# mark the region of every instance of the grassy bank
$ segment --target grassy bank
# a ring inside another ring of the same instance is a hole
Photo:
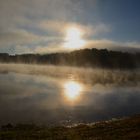
[[[140,115],[136,115],[138,116],[135,116],[119,120],[101,122],[93,124],[94,125],[83,125],[83,124],[73,127],[53,127],[39,126],[41,127],[31,124],[33,125],[22,124],[14,126],[10,125],[11,124],[7,125],[1,127],[0,134],[0,140],[140,140]]]

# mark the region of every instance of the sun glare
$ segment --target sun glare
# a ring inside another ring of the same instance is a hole
[[[83,32],[78,28],[74,27],[71,27],[67,29],[66,34],[65,43],[64,47],[71,49],[74,49],[83,47],[85,45],[85,41],[86,40],[82,39]]]
[[[74,81],[70,81],[64,84],[65,96],[70,100],[75,100],[77,97],[78,99],[78,97],[80,94],[82,90],[82,86],[78,83]]]

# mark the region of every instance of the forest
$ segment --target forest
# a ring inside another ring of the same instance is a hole
[[[98,49],[93,48],[91,49],[85,49],[72,51],[72,52],[44,54],[19,54],[11,55],[7,53],[0,53],[0,62],[3,63],[15,63],[34,64],[50,64],[62,66],[63,65],[70,66],[85,67],[89,67],[96,68],[94,67],[101,68],[120,69],[132,69],[139,68],[140,66],[140,52],[135,53],[116,51],[110,51],[106,49],[102,49],[98,50]]]

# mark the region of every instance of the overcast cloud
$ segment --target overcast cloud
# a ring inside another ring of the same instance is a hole
[[[64,43],[65,29],[69,26],[76,26],[84,31],[84,35],[83,38],[87,40],[87,44],[82,48],[90,48],[95,47],[104,48],[108,48],[108,44],[110,44],[109,48],[110,47],[117,46],[129,47],[140,48],[139,41],[136,40],[132,41],[127,40],[124,42],[119,41],[115,41],[107,37],[108,34],[113,32],[114,28],[112,25],[102,21],[98,13],[99,2],[97,2],[101,0],[87,0],[86,2],[82,0],[0,0],[0,52],[5,52],[13,54],[16,53],[43,53],[59,51],[65,51],[65,48],[62,47]]]

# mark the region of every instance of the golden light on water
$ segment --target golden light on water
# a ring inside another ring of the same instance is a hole
[[[83,47],[86,43],[87,42],[83,39],[82,38],[83,33],[82,30],[78,29],[80,28],[74,27],[69,27],[66,32],[66,35],[64,47],[68,48],[69,49],[74,49]]]
[[[64,86],[64,93],[67,98],[67,99],[72,100],[76,100],[80,95],[82,91],[82,86],[77,82],[73,81],[69,81],[65,83]]]

